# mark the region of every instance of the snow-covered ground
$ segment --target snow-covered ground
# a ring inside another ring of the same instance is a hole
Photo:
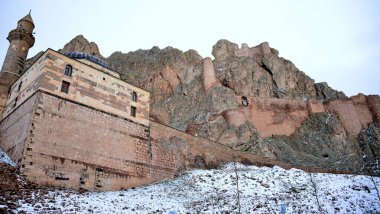
[[[285,203],[288,213],[380,213],[380,201],[375,185],[380,189],[380,178],[366,176],[346,175],[340,175],[317,173],[310,174],[298,169],[285,170],[279,167],[270,168],[266,167],[247,166],[240,164],[231,163],[217,170],[194,170],[183,174],[176,178],[162,181],[158,183],[124,191],[83,193],[83,194],[68,190],[49,191],[46,198],[38,202],[28,203],[22,200],[17,202],[23,206],[17,210],[32,213],[59,213],[58,209],[63,213],[168,213],[173,210],[177,213],[238,213],[239,208],[237,196],[237,183],[239,187],[240,207],[241,213],[278,213],[280,203]],[[237,180],[236,171],[238,175]]]
[[[7,154],[0,149],[0,163],[7,163],[8,165],[15,166],[15,163],[11,160]]]

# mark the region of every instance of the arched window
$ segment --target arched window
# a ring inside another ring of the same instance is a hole
[[[132,101],[137,102],[137,93],[136,92],[132,92],[131,94],[132,98]]]
[[[66,66],[65,70],[64,75],[71,77],[72,75],[72,69],[73,69],[71,65],[66,65]]]
[[[132,106],[131,107],[131,112],[130,112],[132,117],[136,117],[136,109],[137,111],[136,107]]]

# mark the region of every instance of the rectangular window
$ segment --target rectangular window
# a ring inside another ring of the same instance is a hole
[[[66,81],[62,81],[61,92],[68,93],[69,91],[70,83]]]
[[[131,115],[132,117],[136,117],[136,107],[132,106],[131,107]]]

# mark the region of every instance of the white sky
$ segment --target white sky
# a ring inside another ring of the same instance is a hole
[[[0,63],[2,64],[9,43],[6,39],[9,31],[15,28],[18,20],[24,16],[32,9],[32,16],[36,26],[35,31],[36,43],[29,53],[29,57],[48,48],[58,50],[77,35],[82,34],[90,41],[97,43],[102,54],[107,57],[114,51],[130,52],[139,49],[149,49],[156,45],[162,48],[170,46],[183,50],[195,49],[204,57],[211,56],[212,46],[220,39],[226,39],[237,44],[246,43],[250,46],[255,46],[265,41],[269,42],[270,46],[279,50],[281,56],[290,60],[298,67],[317,82],[325,81],[335,89],[341,90],[350,96],[361,92],[367,94],[380,94],[380,0],[321,0],[317,1],[307,0],[268,0],[264,1],[244,0],[227,1],[221,0],[191,0],[186,1],[172,0],[134,0],[106,1],[86,0],[54,1],[32,0],[0,0]]]

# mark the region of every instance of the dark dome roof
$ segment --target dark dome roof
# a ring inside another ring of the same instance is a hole
[[[96,57],[86,53],[80,52],[63,52],[61,53],[71,58],[72,59],[86,59],[97,64],[109,69],[111,68],[103,61]]]

